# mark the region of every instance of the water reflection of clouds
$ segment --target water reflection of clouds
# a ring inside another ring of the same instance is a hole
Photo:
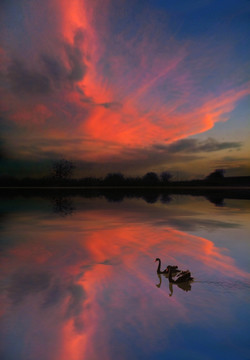
[[[29,270],[21,268],[17,272],[12,275],[10,279],[10,283],[7,289],[9,298],[13,304],[17,304],[23,301],[24,297],[31,294],[34,294],[45,291],[49,288],[51,279],[51,273],[44,271],[38,271],[33,269],[29,269]]]
[[[239,224],[228,222],[214,220],[210,220],[194,218],[185,217],[181,218],[182,217],[178,218],[169,218],[164,221],[156,221],[155,225],[161,226],[165,226],[168,225],[172,227],[176,228],[180,230],[187,231],[195,230],[199,228],[206,228],[204,229],[212,228],[210,229],[219,228],[223,228],[227,229],[238,228]]]
[[[229,300],[224,297],[224,303],[218,305],[218,294],[211,293],[208,282],[205,288],[199,283],[193,283],[194,291],[186,293],[176,287],[170,302],[168,289],[164,283],[160,289],[156,289],[155,284],[157,280],[154,259],[159,255],[167,263],[177,264],[183,268],[189,267],[195,278],[208,281],[216,277],[243,281],[250,276],[238,267],[226,249],[219,248],[209,239],[189,234],[185,230],[190,218],[177,218],[177,212],[161,213],[159,208],[153,216],[151,211],[142,212],[125,210],[111,207],[103,210],[95,208],[77,212],[71,218],[50,217],[40,214],[23,216],[15,219],[15,225],[5,230],[5,236],[16,239],[10,248],[5,248],[2,254],[1,273],[1,283],[5,282],[7,291],[0,296],[4,304],[3,323],[1,334],[3,339],[13,338],[18,335],[25,354],[21,360],[34,356],[39,360],[50,359],[103,359],[126,359],[135,355],[146,357],[148,352],[160,356],[164,355],[156,350],[158,346],[166,351],[169,345],[168,339],[179,324],[189,324],[199,318],[205,321],[216,311],[223,322],[225,317],[231,321],[235,319],[228,309],[222,308]],[[235,225],[223,221],[195,218],[191,227],[198,226],[225,228]],[[5,342],[5,354],[9,355],[12,351],[10,342]],[[24,328],[23,332],[14,330]]]

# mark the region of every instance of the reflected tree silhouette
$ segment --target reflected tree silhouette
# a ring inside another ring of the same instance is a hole
[[[150,192],[146,193],[145,192],[142,196],[143,200],[150,204],[153,204],[157,202],[159,196],[158,193]]]
[[[164,193],[163,193],[160,198],[161,203],[163,204],[167,204],[172,201],[172,198],[168,195],[170,194]]]
[[[207,195],[206,198],[212,203],[216,206],[218,207],[222,207],[225,206],[224,199],[224,197],[222,195],[218,194],[209,194],[211,195]]]
[[[105,192],[105,197],[108,202],[121,202],[123,201],[125,196],[124,193],[118,190],[119,191],[110,191]]]
[[[104,184],[105,184],[109,186],[121,186],[125,184],[125,178],[123,174],[119,173],[110,173],[108,174],[107,174],[104,180]]]
[[[73,205],[73,202],[71,198],[61,196],[57,196],[59,197],[52,198],[53,212],[60,215],[61,216],[66,216],[71,215],[74,213],[75,209]]]

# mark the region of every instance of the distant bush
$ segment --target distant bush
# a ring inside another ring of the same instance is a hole
[[[225,170],[223,169],[216,169],[216,170],[209,174],[206,178],[208,180],[215,180],[222,179],[224,178]]]

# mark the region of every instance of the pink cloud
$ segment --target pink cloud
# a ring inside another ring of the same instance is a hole
[[[231,78],[221,86],[213,93],[205,90],[205,79],[207,75],[215,77],[220,65],[216,60],[216,55],[203,45],[204,55],[200,55],[200,59],[192,59],[197,50],[198,45],[191,41],[187,42],[177,39],[171,31],[162,33],[159,27],[156,39],[153,31],[155,24],[150,24],[139,30],[129,39],[126,33],[112,34],[109,22],[109,2],[83,2],[79,0],[72,2],[55,0],[49,3],[40,1],[35,6],[29,4],[24,18],[24,22],[29,40],[29,48],[26,41],[23,45],[25,51],[21,53],[16,44],[15,55],[25,64],[23,74],[15,73],[8,79],[8,69],[11,64],[11,52],[5,56],[4,72],[7,77],[1,90],[3,105],[7,118],[22,126],[29,126],[45,139],[54,137],[72,139],[82,137],[83,141],[78,148],[79,158],[84,154],[84,160],[97,160],[104,161],[118,155],[126,159],[128,149],[146,149],[157,143],[170,143],[211,129],[217,122],[226,120],[239,101],[249,93],[248,83],[239,86],[234,85]],[[14,95],[11,90],[11,78],[15,88],[26,86],[25,91]],[[38,94],[44,89],[42,80],[47,81],[47,94]],[[8,46],[15,48],[16,39]],[[29,83],[25,84],[25,75],[29,76]],[[211,66],[207,55],[212,56]],[[237,75],[233,74],[236,85]],[[34,88],[37,94],[30,92]],[[55,20],[50,16],[55,13]]]

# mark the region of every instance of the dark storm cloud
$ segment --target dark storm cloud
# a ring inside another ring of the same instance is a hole
[[[170,154],[180,153],[182,152],[189,153],[206,152],[210,152],[229,149],[240,149],[242,145],[241,142],[219,142],[213,138],[209,138],[203,141],[200,141],[196,139],[185,139],[177,141],[169,145],[164,145],[158,144],[153,147],[157,150],[163,150]]]
[[[49,77],[37,71],[28,69],[25,66],[21,61],[17,60],[13,60],[8,68],[8,78],[10,81],[11,86],[14,92],[18,93],[22,93],[22,92],[26,93],[30,95],[35,94],[48,94],[51,90],[51,85]]]

